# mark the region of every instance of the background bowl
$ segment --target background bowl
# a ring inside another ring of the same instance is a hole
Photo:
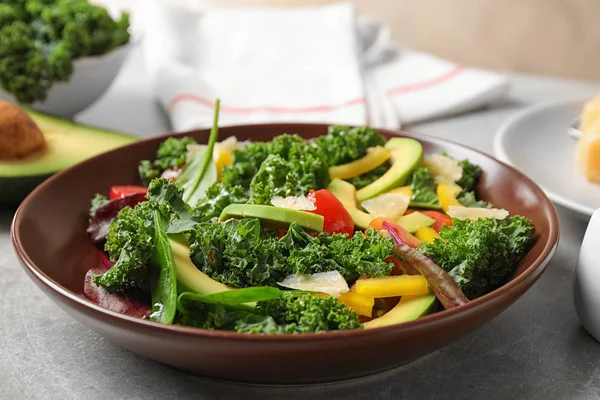
[[[46,100],[42,102],[37,102],[27,106],[36,110],[63,117],[72,119],[74,115],[92,105],[110,86],[122,67],[133,45],[131,40],[128,44],[116,48],[104,55],[85,57],[75,60],[73,66],[73,74],[68,82],[57,82],[49,89]],[[17,104],[13,96],[0,88],[0,99]]]
[[[99,261],[97,252],[86,236],[90,198],[97,192],[107,193],[111,185],[139,183],[136,166],[141,159],[153,159],[158,146],[165,137],[157,137],[120,148],[93,158],[59,173],[42,184],[27,197],[16,213],[12,229],[13,243],[18,257],[27,273],[43,292],[77,320],[114,342],[132,351],[163,363],[211,377],[245,382],[278,384],[324,382],[368,375],[410,362],[450,343],[489,321],[513,303],[540,277],[558,244],[559,228],[556,210],[538,186],[517,171],[484,154],[459,145],[413,133],[403,132],[403,136],[413,137],[421,141],[426,153],[445,151],[456,158],[467,158],[484,169],[477,191],[486,200],[515,214],[524,215],[533,221],[539,238],[507,284],[457,309],[436,313],[408,323],[371,330],[342,331],[319,334],[287,335],[242,335],[235,333],[165,325],[137,319],[106,310],[92,303],[83,296],[83,280],[85,272]],[[327,125],[297,124],[274,124],[225,127],[220,129],[220,140],[232,135],[241,140],[268,140],[281,133],[297,133],[307,138],[327,134]],[[188,135],[205,144],[208,134],[208,129],[174,135],[178,137]],[[394,136],[393,132],[379,131],[389,137]]]

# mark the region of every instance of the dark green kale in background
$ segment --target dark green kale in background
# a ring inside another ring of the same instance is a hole
[[[29,0],[5,2],[0,4],[0,86],[15,97],[19,102],[27,104],[45,100],[48,91],[55,82],[65,82],[69,80],[73,71],[73,63],[77,58],[104,54],[129,41],[129,14],[123,13],[120,20],[114,21],[104,8],[90,4],[85,0]]]

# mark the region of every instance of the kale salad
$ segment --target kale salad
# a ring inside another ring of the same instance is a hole
[[[90,300],[110,310],[161,323],[250,334],[293,334],[382,327],[411,321],[442,309],[456,308],[505,284],[535,240],[532,222],[479,199],[475,189],[482,173],[481,167],[447,154],[425,154],[419,140],[401,137],[387,139],[370,127],[329,126],[328,134],[308,141],[296,134],[283,133],[268,142],[237,141],[233,136],[218,142],[218,101],[216,102],[214,124],[205,146],[188,137],[166,139],[157,150],[156,159],[139,163],[139,174],[144,186],[113,186],[108,194],[97,194],[92,201],[88,236],[98,249],[101,262],[85,275],[84,293]]]

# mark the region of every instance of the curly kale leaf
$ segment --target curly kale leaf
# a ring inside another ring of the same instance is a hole
[[[264,168],[260,179],[255,176],[261,172],[261,165],[268,160],[270,164],[279,164],[289,173],[295,174],[297,182],[295,182],[294,195],[306,194],[310,189],[324,188],[329,182],[328,166],[325,154],[317,147],[307,142],[297,135],[284,134],[276,137],[270,142],[258,142],[249,144],[242,149],[233,150],[234,161],[233,165],[224,168],[222,172],[222,182],[228,186],[241,186],[246,189],[250,188],[252,184],[263,182],[264,187],[268,187]],[[263,193],[265,189],[256,191]],[[278,160],[272,160],[275,155]],[[285,181],[280,178],[280,182]]]
[[[162,215],[168,216],[167,223],[167,233],[185,233],[193,230],[196,224],[200,222],[200,218],[193,216],[189,207],[183,199],[183,189],[164,178],[159,178],[150,182],[147,195],[148,200],[153,201],[159,205]]]
[[[285,161],[281,156],[270,154],[267,158],[261,165],[257,173],[252,180],[250,185],[251,195],[249,203],[256,204],[263,204],[267,205],[271,204],[271,199],[275,196],[294,196],[298,191],[299,176],[291,167],[291,163]]]
[[[459,166],[461,166],[463,171],[462,176],[456,183],[463,188],[463,193],[473,191],[477,185],[478,181],[482,174],[482,169],[477,165],[471,163],[466,159],[459,162]]]
[[[157,157],[155,161],[145,160],[141,161],[138,170],[139,175],[144,185],[148,185],[152,179],[154,179],[161,175],[162,172],[170,168],[179,168],[184,165],[186,161],[187,149],[188,145],[196,144],[195,140],[189,137],[184,137],[179,139],[175,138],[169,138],[162,142],[157,151],[156,156]]]
[[[287,276],[279,246],[275,233],[262,228],[258,219],[233,219],[221,224],[205,222],[198,225],[190,237],[191,257],[194,264],[203,272],[214,279],[233,287],[238,288],[253,286],[275,286]]]
[[[287,233],[281,239],[277,238],[276,233],[261,227],[258,219],[227,220],[224,224],[203,223],[198,225],[190,238],[192,262],[204,273],[216,280],[236,288],[255,286],[275,286],[290,274],[302,275],[337,270],[349,281],[362,276],[380,276],[389,275],[392,265],[384,261],[392,254],[393,241],[372,230],[365,234],[358,232],[350,240],[346,235],[338,234],[330,235],[323,233],[315,237],[310,236],[296,223],[291,224]]]
[[[258,171],[263,161],[270,155],[269,142],[254,142],[247,145],[242,149],[235,149],[233,152],[233,164],[222,169],[222,183],[227,186],[240,186],[248,190],[251,181]]]
[[[268,318],[261,323],[238,323],[237,328],[238,332],[261,333],[297,333],[322,332],[336,330],[358,329],[362,327],[355,312],[338,301],[335,297],[327,296],[317,296],[310,294],[302,294],[297,296],[292,292],[284,292],[279,299],[258,302],[256,309],[257,313]]]
[[[138,204],[133,208],[129,207],[123,208],[111,223],[106,237],[105,250],[112,261],[116,261],[115,265],[104,274],[94,276],[94,282],[112,292],[130,293],[128,292],[148,293],[150,289],[149,284],[150,271],[149,267],[154,247],[154,213],[159,212],[169,232],[188,232],[196,226],[197,222],[192,216],[181,196],[181,189],[165,179],[157,179],[152,181],[148,189],[147,201]]]
[[[249,200],[249,196],[242,186],[230,186],[223,183],[215,183],[208,189],[204,198],[200,200],[193,213],[198,216],[202,222],[208,221],[214,218],[218,218],[225,207],[231,204],[246,204]]]
[[[149,273],[148,266],[153,252],[153,234],[154,230],[152,214],[156,204],[149,202],[138,203],[135,208],[126,207],[119,212],[117,219],[112,222],[107,235],[105,249],[111,260],[116,261],[114,266],[102,275],[95,275],[93,279],[95,283],[111,292],[118,292],[125,293],[133,291],[149,292],[149,283],[148,279]]]
[[[413,191],[413,195],[411,201],[424,207],[428,206],[438,208],[441,206],[436,191],[436,184],[434,175],[429,168],[419,168],[412,173],[410,185]]]
[[[298,225],[293,225],[288,232],[281,240],[289,255],[287,260],[291,273],[296,275],[311,274],[337,270],[348,281],[354,280],[361,276],[385,276],[390,275],[392,264],[384,261],[392,255],[393,243],[391,239],[384,237],[377,231],[370,229],[366,233],[358,232],[350,239],[344,234],[338,234],[330,235],[322,232],[315,238],[307,234]]]
[[[262,334],[281,334],[319,332],[337,330],[358,329],[362,327],[355,312],[341,303],[334,297],[317,296],[306,293],[302,294],[286,291],[277,299],[258,302],[255,309],[240,308],[220,303],[186,302],[186,311],[181,320],[181,324],[207,329],[230,330],[241,333]]]
[[[327,135],[319,137],[315,140],[315,144],[322,150],[325,155],[329,166],[343,164],[351,162],[365,156],[369,147],[384,146],[387,140],[374,129],[369,127],[360,127],[350,128],[346,126],[336,126],[330,126]]]
[[[534,240],[533,236],[534,228],[530,220],[519,215],[502,220],[488,218],[471,221],[454,219],[451,227],[444,226],[440,234],[440,238],[436,239],[431,243],[423,243],[418,250],[432,259],[453,277],[468,298],[473,299],[491,291],[504,284],[517,267],[519,261],[526,253]]]
[[[49,1],[32,0],[0,5],[0,86],[11,94],[20,102],[28,104],[46,99],[47,92],[55,82],[68,81],[73,73],[73,63],[78,57],[104,54],[129,41],[129,14],[123,13],[120,21],[114,21],[104,8],[90,4],[85,0],[65,0]]]
[[[466,207],[485,208],[491,208],[492,206],[491,204],[486,202],[482,200],[477,200],[476,196],[474,191],[467,192],[463,192],[456,198],[462,205]]]

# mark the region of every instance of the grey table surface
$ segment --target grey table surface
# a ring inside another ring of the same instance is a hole
[[[305,387],[256,387],[213,381],[185,373],[143,358],[116,346],[73,320],[40,292],[21,270],[13,251],[9,235],[13,211],[0,210],[0,399],[243,399],[284,398],[289,400],[316,398],[341,399],[525,399],[584,399],[600,397],[600,346],[581,328],[574,309],[571,296],[572,275],[587,220],[560,208],[561,243],[546,272],[535,286],[509,309],[491,322],[459,341],[409,365],[376,375],[347,382]],[[494,134],[502,122],[513,113],[535,102],[579,96],[584,97],[600,92],[600,83],[570,81],[544,77],[510,74],[513,88],[508,99],[495,107],[438,121],[417,125],[412,129],[463,143],[491,154]],[[139,52],[135,52],[111,88],[96,104],[78,116],[79,121],[149,136],[168,131],[166,117],[152,99]]]

